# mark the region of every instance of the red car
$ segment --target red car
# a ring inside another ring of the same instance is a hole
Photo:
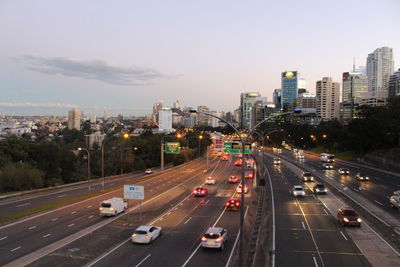
[[[240,201],[237,199],[230,199],[230,200],[226,202],[226,210],[235,210],[235,211],[240,209]]]
[[[223,156],[222,159],[222,161],[228,161],[229,157],[227,156]]]
[[[228,178],[228,182],[231,183],[238,183],[239,182],[239,178],[236,176],[232,175]]]
[[[247,186],[245,184],[244,188],[242,184],[239,184],[239,185],[236,190],[237,193],[241,193],[244,192],[242,193],[247,194],[249,190]]]
[[[236,161],[235,162],[235,166],[241,166],[242,164],[242,162],[238,160]]]
[[[362,220],[360,219],[358,215],[353,209],[349,208],[340,208],[338,211],[337,215],[337,219],[339,223],[343,226],[355,226],[360,227],[361,225]]]
[[[193,192],[193,196],[203,197],[207,195],[208,194],[208,190],[207,188],[203,188],[199,187],[200,188],[196,188]]]

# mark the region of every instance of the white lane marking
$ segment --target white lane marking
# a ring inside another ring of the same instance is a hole
[[[170,212],[169,212],[165,215],[170,215],[172,213]]]
[[[373,201],[382,206],[384,205],[380,202],[376,200]]]
[[[329,215],[326,209],[323,209],[325,213],[325,214]]]
[[[148,255],[141,261],[136,265],[134,266],[136,267],[140,266],[146,259],[147,261],[147,257],[148,258],[152,255],[150,254]]]
[[[164,218],[163,217],[158,220],[158,221],[162,221]]]
[[[42,237],[45,238],[51,235],[52,234],[47,234]]]
[[[317,199],[315,195],[312,195],[314,199]]]
[[[32,226],[27,229],[31,230],[37,227],[38,226]]]
[[[16,206],[16,207],[20,207],[32,204],[29,202],[27,203],[21,204]]]
[[[132,239],[130,238],[126,239],[126,240],[122,242],[118,245],[102,256],[100,257],[96,260],[88,264],[87,267],[91,267],[92,266],[108,255],[112,253],[112,252],[116,250],[126,243]]]
[[[56,217],[57,218],[54,218],[50,221],[55,221],[59,219]]]
[[[203,205],[203,206],[207,205],[208,202],[209,204],[209,200],[207,200]]]
[[[344,235],[342,231],[340,231],[341,234],[346,241],[348,240],[345,235]]]
[[[20,246],[18,247],[17,247],[9,251],[13,252],[21,248],[21,246]]]
[[[359,192],[360,192],[360,190],[353,188],[354,191]]]
[[[72,224],[68,225],[68,227],[71,227],[75,225],[73,222]]]
[[[62,198],[61,197],[67,196],[67,194],[63,194],[56,197]]]
[[[185,224],[190,221],[192,217],[191,217],[185,221],[184,224]]]
[[[318,267],[317,261],[315,257],[313,256],[314,263],[316,267]]]
[[[175,208],[173,209],[176,210],[179,208],[177,207]]]
[[[91,215],[88,217],[89,219],[94,217],[94,215]]]
[[[240,230],[239,230],[235,241],[229,257],[227,262],[225,266],[226,267],[230,266],[230,263],[232,259],[233,253],[234,252],[239,238],[240,232]]]
[[[303,229],[306,229],[304,222],[302,220],[302,223]]]
[[[8,238],[7,236],[0,238],[0,241]]]
[[[298,206],[297,202],[294,202],[295,206]]]
[[[70,213],[73,214],[77,213],[77,211],[73,211],[73,212]]]
[[[92,208],[92,205],[88,205],[90,206],[87,206],[87,208]]]

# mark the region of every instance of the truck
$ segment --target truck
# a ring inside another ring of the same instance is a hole
[[[99,208],[100,215],[105,216],[115,216],[120,213],[125,211],[127,209],[128,205],[126,201],[122,198],[117,197],[113,197],[113,198],[102,201]]]
[[[321,153],[320,156],[320,158],[322,162],[332,163],[336,160],[333,158],[335,158],[333,154],[323,153]]]
[[[397,208],[400,212],[400,190],[398,191],[393,192],[393,195],[389,198],[390,204],[392,208]]]

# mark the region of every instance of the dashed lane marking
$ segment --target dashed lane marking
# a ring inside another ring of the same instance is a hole
[[[13,252],[20,249],[22,247],[20,246],[18,247],[17,247],[9,251]]]

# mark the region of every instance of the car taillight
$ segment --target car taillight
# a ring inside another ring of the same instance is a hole
[[[205,193],[205,190],[200,191],[203,193]]]
[[[228,202],[227,201],[226,206],[229,206],[231,204]]]
[[[146,233],[145,238],[149,238],[151,237],[147,234]]]
[[[196,193],[198,191],[194,190],[193,193]]]
[[[206,238],[204,236],[200,239],[203,241],[206,241]]]
[[[239,206],[241,204],[237,202],[236,205],[237,206]]]
[[[253,174],[250,174],[249,177],[253,177]]]
[[[221,242],[222,240],[222,238],[220,237],[215,240],[217,242]]]

